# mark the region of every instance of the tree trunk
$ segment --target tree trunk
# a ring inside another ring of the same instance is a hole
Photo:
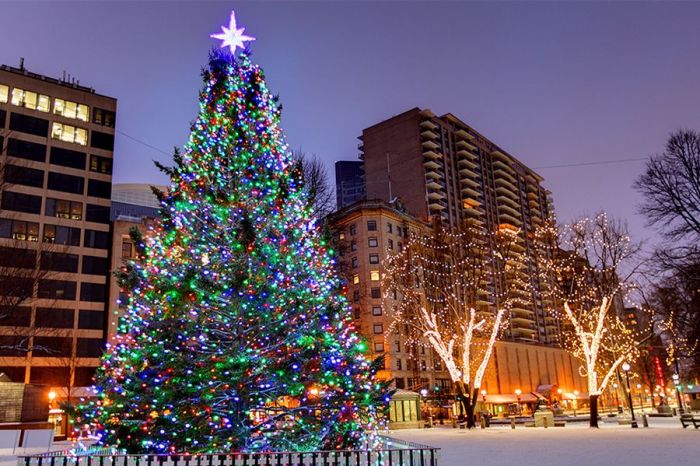
[[[471,394],[467,395],[467,428],[471,429],[476,427],[475,410],[476,405],[478,400],[477,395],[477,390],[472,390]]]
[[[589,399],[590,401],[590,427],[594,428],[598,428],[598,401],[599,395],[590,395]]]

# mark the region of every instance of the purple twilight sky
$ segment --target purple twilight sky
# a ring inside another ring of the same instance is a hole
[[[282,122],[290,145],[321,156],[331,170],[334,160],[356,158],[357,137],[365,127],[415,106],[456,114],[545,177],[561,221],[602,209],[627,219],[635,239],[655,238],[636,211],[640,198],[630,186],[643,167],[643,161],[555,168],[551,166],[640,158],[661,150],[669,132],[680,127],[700,128],[700,3],[642,2],[513,2],[407,2],[26,2],[2,2],[3,27],[0,31],[0,62],[16,66],[22,56],[29,70],[59,78],[65,70],[85,84],[119,100],[114,182],[165,182],[152,163],[153,158],[167,163],[172,147],[186,142],[190,121],[195,117],[201,67],[206,64],[208,50],[219,43],[208,36],[228,22],[229,11],[235,8],[239,25],[258,39],[252,44],[253,58],[265,68],[271,90],[280,94],[284,109]]]

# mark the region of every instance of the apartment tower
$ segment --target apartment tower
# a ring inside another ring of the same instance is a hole
[[[541,184],[543,178],[507,152],[452,114],[437,116],[427,109],[414,108],[403,113],[364,129],[359,143],[360,157],[364,163],[367,199],[399,200],[411,215],[424,222],[430,223],[436,216],[453,227],[468,222],[493,232],[505,229],[518,232],[517,249],[527,263],[527,271],[520,277],[531,283],[533,291],[523,291],[531,305],[515,307],[510,312],[510,325],[505,339],[524,342],[548,344],[556,342],[559,333],[556,320],[544,311],[552,306],[539,292],[545,284],[539,282],[532,233],[553,211],[551,195]],[[486,301],[484,305],[494,307],[496,303]],[[499,287],[497,283],[491,283],[490,288]]]
[[[55,79],[4,65],[0,67],[0,277],[0,370],[15,382],[40,383],[66,390],[61,396],[76,396],[75,387],[89,386],[104,346],[108,286],[110,235],[110,202],[117,99],[97,94],[94,90],[71,81]]]

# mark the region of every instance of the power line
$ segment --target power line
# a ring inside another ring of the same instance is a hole
[[[648,157],[637,157],[639,158],[618,159],[606,160],[603,161],[585,162],[568,164],[554,165],[533,167],[534,170],[546,169],[575,167],[586,166],[603,165],[621,163],[641,161],[648,160]]]
[[[127,134],[122,131],[118,130],[116,130],[116,132],[138,143],[151,149],[166,155],[170,156],[173,154],[164,151],[161,149],[145,142],[141,140]]]

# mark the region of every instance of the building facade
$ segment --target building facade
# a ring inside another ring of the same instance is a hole
[[[385,259],[402,248],[411,234],[423,234],[429,231],[430,225],[408,214],[400,205],[379,200],[364,200],[343,208],[328,217],[329,224],[337,242],[338,268],[347,285],[347,296],[352,309],[352,319],[357,330],[368,341],[372,358],[384,356],[385,368],[379,375],[382,379],[394,379],[396,388],[417,391],[427,390],[429,397],[446,401],[451,399],[452,389],[450,378],[439,356],[427,345],[408,345],[405,330],[393,322],[393,313],[399,296],[388,295],[382,288],[382,280],[385,272],[383,266]],[[491,358],[482,387],[487,393],[487,403],[491,405],[505,405],[516,402],[516,390],[522,390],[522,402],[531,402],[536,399],[534,394],[544,386],[555,386],[570,394],[577,392],[584,395],[586,383],[578,371],[580,363],[567,352],[559,348],[537,344],[499,341]]]
[[[364,178],[363,163],[360,161],[337,161],[335,164],[336,202],[338,209],[342,208],[365,198],[366,192]]]
[[[3,65],[0,69],[0,159],[0,281],[0,368],[13,382],[38,383],[69,389],[89,385],[103,349],[108,282],[110,235],[110,202],[117,102],[114,98],[97,94],[90,88]]]
[[[541,291],[547,284],[540,281],[532,233],[553,213],[551,195],[542,185],[542,177],[452,114],[437,116],[429,110],[415,108],[363,130],[359,147],[364,167],[367,199],[400,200],[409,214],[424,222],[430,222],[438,217],[449,225],[456,226],[466,223],[479,226],[491,232],[506,229],[517,232],[517,248],[526,266],[517,277],[530,284],[527,294],[530,305],[514,307],[510,313],[510,324],[506,338],[515,341],[545,344],[555,344],[559,337],[558,322],[545,311],[554,305]],[[490,283],[491,289],[498,289],[500,283]]]

